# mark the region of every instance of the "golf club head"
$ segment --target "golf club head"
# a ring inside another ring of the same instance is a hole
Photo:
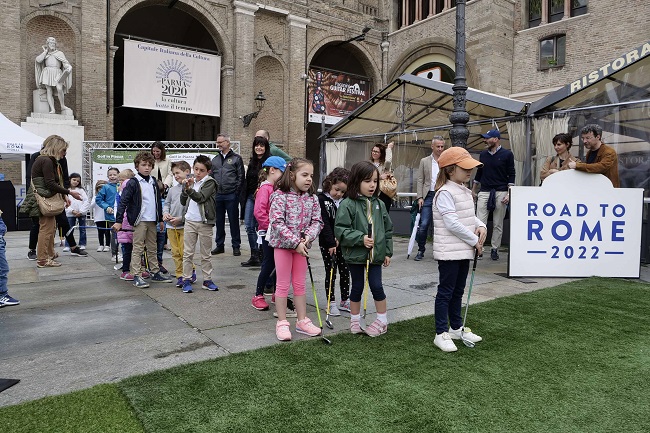
[[[322,340],[323,340],[325,344],[330,345],[332,345],[332,342],[328,339],[326,337],[322,336]]]
[[[334,329],[332,322],[328,319],[326,319],[325,322],[328,328],[330,329]]]
[[[474,348],[476,344],[464,338],[462,338],[462,342],[465,343],[463,344],[469,348]]]

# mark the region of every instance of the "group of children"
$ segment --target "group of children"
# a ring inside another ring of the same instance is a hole
[[[392,224],[384,203],[378,198],[380,175],[376,166],[368,161],[357,162],[350,170],[336,168],[322,181],[323,193],[315,194],[312,161],[296,157],[287,164],[281,157],[271,156],[264,161],[255,198],[254,214],[258,224],[258,241],[264,254],[252,304],[258,311],[270,308],[264,297],[264,289],[275,277],[276,337],[282,341],[292,340],[291,326],[287,319],[287,307],[290,285],[293,291],[297,332],[312,336],[319,336],[322,331],[306,315],[306,277],[312,243],[318,238],[326,273],[325,284],[331,316],[347,310],[350,314],[350,332],[375,337],[386,333],[388,325],[386,297],[382,282],[382,267],[389,267],[393,255]],[[114,220],[112,227],[123,247],[123,279],[133,279],[135,287],[148,287],[140,258],[144,250],[157,252],[157,226],[162,230],[165,222],[175,265],[176,285],[189,294],[195,281],[194,254],[198,241],[204,289],[215,291],[219,289],[213,281],[210,248],[216,214],[215,192],[217,184],[210,175],[211,160],[202,154],[195,159],[192,174],[188,163],[182,161],[172,164],[172,171],[177,184],[170,189],[163,209],[158,183],[150,175],[155,162],[150,152],[139,152],[134,161],[136,172],[109,173],[109,182],[98,191],[96,202],[102,209],[108,221]],[[452,340],[464,338],[476,343],[482,338],[462,326],[461,303],[471,258],[481,251],[486,235],[485,225],[476,218],[471,193],[465,185],[474,167],[481,165],[463,148],[452,148],[443,152],[439,159],[440,172],[436,181],[436,194],[433,207],[434,223],[434,258],[438,260],[440,279],[435,305],[436,329],[435,345],[445,352],[458,350]],[[361,300],[366,284],[372,294],[377,314],[376,320],[364,329],[361,325]],[[157,261],[149,265],[152,281],[169,282],[170,278],[160,272]],[[117,211],[110,205],[110,192],[120,176],[122,182],[117,199]],[[337,305],[334,292],[335,270],[339,272],[341,300]]]

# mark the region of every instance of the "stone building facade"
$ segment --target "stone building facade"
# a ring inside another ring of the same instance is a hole
[[[39,0],[2,1],[0,39],[3,49],[0,112],[18,124],[32,113],[32,91],[35,87],[34,60],[47,36],[54,35],[72,65],[74,85],[65,99],[85,131],[85,140],[128,140],[130,131],[122,132],[115,123],[129,120],[121,113],[119,87],[122,72],[119,67],[120,41],[127,34],[167,43],[207,47],[222,55],[220,118],[191,118],[168,114],[154,120],[162,123],[163,135],[150,138],[173,140],[212,139],[215,132],[226,132],[243,143],[245,156],[256,129],[269,129],[273,141],[283,146],[292,155],[318,158],[320,125],[307,123],[307,76],[310,66],[315,65],[368,77],[372,94],[403,73],[429,73],[432,65],[442,80],[453,81],[455,49],[455,0],[275,0],[258,2],[239,0],[128,0],[43,2]],[[470,86],[493,93],[533,101],[648,40],[650,33],[645,18],[650,11],[650,2],[643,0],[621,0],[616,3],[616,16],[611,15],[612,4],[609,0],[470,0],[466,8],[467,50],[467,79]],[[255,111],[254,96],[262,89],[267,99],[265,107],[247,128],[239,117]],[[16,183],[20,183],[17,165],[0,161],[0,170]],[[561,65],[555,57],[542,57],[542,43],[553,42],[554,53],[564,55]],[[531,21],[533,8],[541,8],[540,18]]]

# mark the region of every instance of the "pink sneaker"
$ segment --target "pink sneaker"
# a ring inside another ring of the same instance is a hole
[[[151,278],[151,274],[149,272],[145,271],[143,271],[141,276],[143,277],[141,278],[147,279]]]
[[[129,281],[133,281],[135,277],[128,272],[123,272],[120,277],[121,280]]]
[[[387,325],[380,321],[381,320],[376,319],[373,323],[366,328],[366,334],[372,337],[376,337],[385,334],[387,331]]]
[[[306,317],[305,319],[296,322],[296,331],[303,334],[310,336],[317,336],[321,334],[321,329],[313,324],[310,319]]]
[[[283,321],[278,321],[276,324],[276,336],[278,340],[283,341],[290,341],[292,337],[291,334],[289,322],[285,320],[281,320]]]
[[[353,334],[365,334],[365,331],[361,328],[360,323],[360,321],[357,321],[351,320],[350,325],[350,332]]]
[[[251,302],[253,307],[257,310],[262,311],[268,310],[269,309],[269,305],[268,304],[265,300],[263,295],[259,295],[253,297]]]

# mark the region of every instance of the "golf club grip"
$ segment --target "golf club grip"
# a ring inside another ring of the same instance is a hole
[[[476,248],[473,262],[473,266],[472,271],[474,272],[476,270],[478,258],[478,251]]]
[[[372,239],[373,235],[372,237],[372,223],[369,222],[368,225],[368,237]]]

